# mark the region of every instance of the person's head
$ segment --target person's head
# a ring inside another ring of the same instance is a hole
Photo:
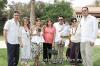
[[[72,18],[71,21],[71,25],[74,26],[77,24],[77,19],[76,18]]]
[[[34,25],[39,26],[41,26],[41,22],[40,18],[36,18]]]
[[[64,24],[64,20],[63,16],[59,16],[58,19],[58,21],[61,25]]]
[[[41,19],[40,18],[36,18],[36,21],[41,21]]]
[[[23,20],[23,26],[27,25],[29,29],[29,24],[30,24],[27,17],[24,17]]]
[[[47,27],[50,26],[52,27],[53,25],[53,21],[50,19],[48,19],[47,22]]]
[[[29,18],[25,17],[23,19],[23,25],[27,25],[29,22],[28,23],[28,19]]]
[[[19,11],[14,11],[14,12],[13,16],[15,20],[19,20],[20,16],[20,15]]]
[[[88,7],[82,7],[82,15],[86,17],[87,15],[88,17]]]
[[[35,25],[41,27],[41,21],[37,21],[36,20]]]

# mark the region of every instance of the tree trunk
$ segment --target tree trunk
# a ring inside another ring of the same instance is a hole
[[[35,0],[31,0],[31,6],[30,19],[30,27],[32,27],[33,23],[34,25],[35,19]]]

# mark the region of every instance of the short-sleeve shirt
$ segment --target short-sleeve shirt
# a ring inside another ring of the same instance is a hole
[[[12,19],[7,21],[4,26],[4,30],[7,30],[7,42],[11,44],[19,44],[19,39],[18,41],[19,33],[19,25],[20,27],[19,22],[15,22],[14,18]]]
[[[53,27],[49,28],[50,27],[46,27],[44,30],[44,37],[45,43],[51,43],[52,44],[54,40],[54,35],[56,31],[57,30]]]
[[[58,42],[62,40],[61,36],[68,36],[70,31],[70,26],[66,24],[64,24],[60,25],[59,22],[55,22],[57,23],[54,23],[54,27],[56,28],[56,33],[55,42]]]

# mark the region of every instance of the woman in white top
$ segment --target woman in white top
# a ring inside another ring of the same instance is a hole
[[[71,23],[72,21],[71,28],[71,32],[70,30],[71,38],[70,36],[71,43],[70,52],[69,56],[70,54],[69,58],[70,56],[70,62],[72,65],[73,66],[77,66],[78,63],[81,63],[81,59],[80,48],[80,25],[78,23],[76,18],[72,18]]]
[[[21,48],[20,52],[21,50],[20,55],[21,62],[25,63],[24,64],[23,66],[28,66],[29,65],[28,62],[30,60],[31,56],[30,51],[31,51],[30,44],[30,35],[29,22],[26,16],[24,19],[23,17],[23,25],[24,26],[20,27],[20,42],[21,46],[20,50]]]
[[[38,66],[39,64],[39,56],[41,51],[42,53],[42,48],[44,40],[43,37],[43,33],[41,25],[41,21],[39,20],[36,21],[34,26],[32,26],[31,31],[32,35],[31,39],[32,45],[32,51],[31,49],[32,53],[32,57],[35,61],[35,66]]]

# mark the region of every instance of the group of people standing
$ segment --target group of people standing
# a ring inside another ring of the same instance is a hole
[[[28,66],[29,64],[28,62],[33,59],[34,61],[35,66],[39,66],[40,54],[41,53],[43,52],[43,60],[44,62],[48,62],[52,59],[54,59],[53,62],[56,63],[63,63],[63,54],[66,38],[66,37],[69,38],[69,42],[70,40],[66,54],[67,58],[70,62],[72,66],[77,66],[78,64],[83,62],[83,65],[86,66],[93,66],[92,59],[92,47],[94,44],[95,38],[96,40],[98,24],[97,23],[96,18],[88,14],[88,7],[84,7],[83,6],[82,11],[83,16],[80,22],[79,21],[78,23],[76,18],[72,18],[71,22],[71,26],[65,21],[63,16],[59,16],[58,18],[58,22],[55,22],[55,23],[50,19],[47,20],[47,24],[44,25],[43,26],[41,21],[38,17],[36,20],[33,26],[31,28],[29,21],[27,17],[24,17],[22,22],[22,26],[20,26],[19,21],[20,17],[20,13],[17,11],[14,12],[13,18],[7,21],[4,26],[4,31],[5,43],[7,44],[8,60],[8,66],[16,66],[18,65],[19,57],[21,61],[23,66]],[[49,51],[53,51],[56,50],[57,52],[57,54],[51,54],[53,53]]]

